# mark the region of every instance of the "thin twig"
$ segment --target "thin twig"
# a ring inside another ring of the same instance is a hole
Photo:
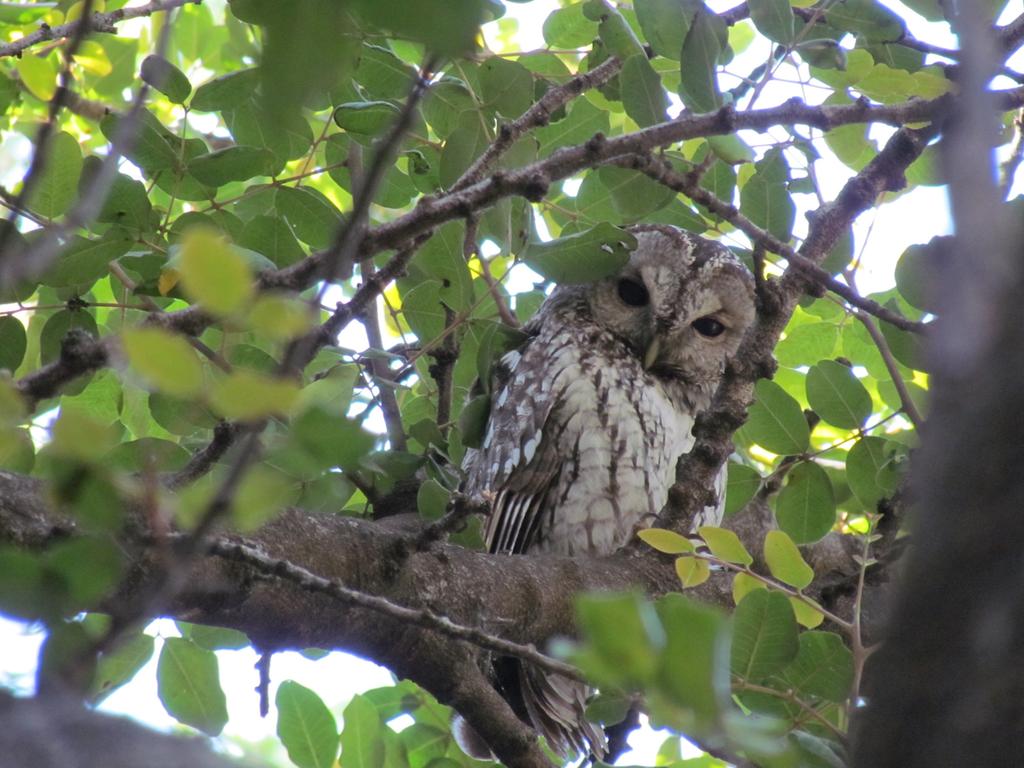
[[[221,421],[214,426],[212,441],[192,455],[186,465],[168,478],[165,483],[168,488],[174,490],[188,485],[209,472],[216,463],[227,451],[233,444],[238,431],[237,425]]]
[[[418,551],[426,549],[433,543],[441,540],[451,533],[458,531],[467,519],[474,514],[479,514],[483,515],[489,513],[492,507],[492,502],[480,497],[475,497],[457,492],[452,494],[449,500],[446,512],[443,516],[427,525],[422,531],[416,541],[415,547]]]
[[[56,40],[73,35],[82,27],[87,27],[97,32],[116,33],[116,24],[122,21],[150,15],[157,12],[171,10],[187,4],[201,4],[202,0],[154,0],[146,5],[120,9],[105,13],[94,13],[87,17],[83,14],[81,19],[53,27],[43,24],[36,31],[9,43],[0,45],[0,57],[17,56],[27,49],[41,42]]]
[[[120,158],[130,149],[136,139],[139,116],[149,91],[149,85],[142,81],[127,115],[119,121],[106,156],[86,188],[81,192],[75,205],[66,213],[62,224],[46,229],[45,234],[13,259],[0,258],[0,285],[10,285],[43,273],[66,246],[67,239],[72,232],[89,224],[98,215],[117,176]],[[162,28],[155,50],[155,56],[163,56],[170,38],[171,22],[169,18]],[[151,3],[162,7],[150,8],[149,12],[174,8],[189,0],[168,0]],[[4,252],[0,246],[0,256]]]
[[[924,420],[912,398],[899,370],[899,366],[886,339],[873,320],[862,312],[854,312],[855,316],[864,326],[878,350],[900,399],[902,409],[917,430],[921,430]]]
[[[499,158],[524,134],[532,129],[546,125],[557,110],[585,91],[603,85],[619,72],[621,64],[617,58],[611,57],[589,72],[578,74],[564,84],[551,88],[523,114],[512,122],[502,125],[496,138],[451,187],[450,192],[456,192],[481,180]]]
[[[910,332],[923,333],[927,331],[927,324],[910,320],[870,299],[863,297],[848,285],[843,284],[819,266],[802,256],[794,249],[751,221],[734,206],[722,200],[709,191],[690,181],[685,174],[681,174],[664,161],[648,154],[618,159],[615,164],[634,169],[676,191],[681,192],[745,233],[755,245],[759,245],[785,258],[794,268],[814,282],[835,293],[852,305]]]
[[[385,423],[391,448],[395,450],[406,451],[407,444],[400,411],[394,389],[395,381],[388,362],[374,355],[367,362],[377,390],[377,397]],[[384,347],[378,312],[377,300],[369,304],[360,317],[371,349],[383,351]],[[364,279],[372,278],[376,271],[372,259],[366,259],[360,267]]]
[[[42,177],[48,160],[46,153],[49,147],[49,142],[57,123],[57,118],[67,99],[71,82],[71,69],[76,55],[90,28],[89,20],[94,0],[84,0],[81,21],[75,25],[74,33],[65,52],[65,61],[58,78],[58,86],[49,102],[47,117],[38,129],[34,143],[34,153],[20,191],[13,201],[10,214],[5,227],[0,228],[0,259],[5,255],[7,242],[13,235],[20,212],[30,199],[33,190]]]
[[[792,690],[781,690],[762,685],[752,683],[742,680],[733,681],[733,690],[743,692],[758,693],[775,697],[793,704],[826,728],[840,743],[847,744],[848,736],[813,706],[799,698]]]

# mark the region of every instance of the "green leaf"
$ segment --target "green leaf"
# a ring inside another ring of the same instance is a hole
[[[609,195],[618,220],[629,222],[644,218],[668,205],[675,197],[675,192],[638,171],[612,166],[604,166],[596,171],[602,185]],[[599,211],[584,211],[589,202],[587,192],[582,186],[577,199],[578,208],[590,218],[602,219]]]
[[[797,624],[792,609],[785,595],[768,590],[754,590],[746,595],[736,607],[733,617],[733,638],[731,656],[731,672],[746,681],[755,683],[782,669],[796,657],[799,647]]]
[[[749,565],[753,563],[753,559],[736,534],[732,530],[710,526],[701,526],[698,532],[708,546],[713,555],[724,561],[744,565]]]
[[[726,621],[720,612],[691,600],[678,593],[671,593],[659,599],[655,606],[666,637],[663,649],[659,655],[655,679],[658,690],[670,703],[668,710],[675,719],[679,714],[671,711],[676,707],[684,707],[695,717],[698,728],[714,727],[729,706],[729,635]],[[652,716],[658,719],[657,703],[652,696]]]
[[[779,495],[776,505],[776,517],[780,526],[797,544],[807,544],[818,540],[828,533],[835,524],[836,503],[831,482],[825,470],[813,462],[803,462],[794,467],[789,474],[786,486]]]
[[[229,628],[183,622],[179,621],[178,626],[183,635],[201,647],[211,650],[236,650],[246,648],[251,644],[248,638],[243,632]]]
[[[258,176],[268,176],[272,171],[274,158],[271,152],[264,148],[244,146],[233,146],[195,157],[188,164],[188,170],[200,183],[215,187],[219,187],[234,181],[245,181]]]
[[[406,291],[402,294],[402,314],[409,326],[419,339],[426,342],[438,338],[445,328],[446,319],[444,305],[439,294],[443,284],[434,280],[426,280]]]
[[[847,480],[855,496],[867,509],[874,510],[880,500],[889,496],[896,490],[901,476],[897,459],[900,446],[894,442],[883,438],[867,436],[856,442],[849,452],[846,459],[846,470]]]
[[[924,341],[919,335],[900,329],[884,320],[878,323],[882,334],[889,346],[893,356],[900,363],[916,370],[929,370],[924,346]],[[884,303],[886,308],[899,313],[900,309],[898,302],[894,298]]]
[[[399,741],[404,749],[409,768],[424,768],[429,765],[433,768],[437,768],[436,761],[449,761],[444,755],[452,741],[452,737],[449,728],[443,729],[435,726],[417,722],[403,730],[399,735]],[[460,764],[456,763],[452,768]]]
[[[43,284],[58,287],[77,287],[84,290],[91,286],[94,282],[107,274],[109,269],[109,263],[117,259],[127,251],[131,244],[128,240],[115,239],[91,240],[75,236],[70,239],[66,250],[61,256],[55,267],[42,277]]]
[[[490,395],[479,395],[470,400],[463,408],[459,418],[459,430],[464,446],[472,448],[480,448],[484,440],[490,408]]]
[[[404,100],[409,94],[417,76],[416,70],[397,57],[392,51],[384,47],[364,43],[360,50],[360,59],[354,78],[372,99],[395,100]]]
[[[235,420],[254,420],[287,413],[298,396],[298,389],[295,382],[244,369],[237,369],[214,384],[210,394],[210,403],[219,414],[228,419]]]
[[[876,0],[843,0],[830,6],[825,13],[825,20],[829,26],[842,30],[849,31],[869,42],[899,41],[905,31],[903,21],[896,13],[884,7]]]
[[[623,62],[634,55],[643,54],[643,48],[629,24],[616,5],[603,2],[590,4],[598,11],[588,15],[599,17],[598,33],[606,51]]]
[[[328,248],[343,220],[337,208],[321,194],[307,188],[279,187],[275,195],[275,207],[277,211],[291,227],[298,239],[316,249]]]
[[[749,7],[751,19],[757,29],[770,40],[785,45],[793,42],[795,18],[788,0],[750,0]]]
[[[178,151],[168,138],[174,139],[155,116],[147,110],[140,110],[135,124],[125,127],[121,122],[127,118],[112,114],[106,116],[100,122],[101,131],[108,141],[114,142],[122,131],[131,130],[130,135],[135,138],[123,151],[128,158],[150,176],[159,171],[174,167],[178,161]]]
[[[393,123],[400,110],[392,103],[385,101],[363,101],[361,102],[350,102],[338,105],[333,114],[334,121],[341,128],[349,132],[371,136],[379,135]]]
[[[382,731],[385,727],[373,703],[364,696],[355,695],[342,713],[344,725],[341,735],[341,761],[345,768],[380,768],[384,765],[385,747]]]
[[[774,530],[768,532],[765,539],[764,548],[765,559],[771,574],[780,581],[801,590],[810,584],[814,576],[813,570],[803,559],[795,543],[784,531]]]
[[[745,430],[752,440],[768,450],[780,455],[793,455],[803,453],[809,445],[809,428],[799,403],[775,382],[764,379],[757,382],[755,386],[756,400],[749,410],[749,417]]]
[[[474,111],[460,113],[456,127],[449,135],[442,150],[440,162],[440,183],[446,188],[451,187],[490,143],[491,139],[482,122],[480,114]]]
[[[168,713],[184,724],[190,725],[212,736],[218,735],[228,720],[225,695],[220,685],[217,656],[213,652],[201,648],[187,639],[170,637],[165,639],[158,663],[157,673],[158,695]]]
[[[472,95],[461,80],[445,78],[431,88],[425,96],[422,111],[425,119],[440,138],[447,138],[457,127],[462,113],[476,110],[476,104]],[[416,151],[422,152],[422,148]]]
[[[274,701],[278,713],[277,734],[288,752],[289,759],[300,768],[332,768],[338,749],[338,730],[334,717],[318,695],[313,691],[291,680],[286,680],[279,687]]]
[[[8,315],[0,318],[0,369],[5,369],[12,373],[17,370],[23,360],[27,347],[27,334],[24,325],[14,315]]]
[[[833,633],[812,631],[802,633],[799,638],[799,649],[796,657],[781,675],[799,697],[813,696],[838,703],[845,702],[850,695],[854,676],[853,656],[841,637]]]
[[[57,2],[2,2],[0,6],[0,24],[11,25],[26,25],[43,18],[58,6]]]
[[[49,572],[61,581],[59,589],[63,596],[62,611],[70,615],[83,610],[92,609],[115,588],[122,574],[123,566],[121,551],[110,538],[87,536],[59,542],[46,551],[46,562]]]
[[[741,210],[751,221],[783,242],[787,242],[790,238],[795,219],[796,207],[787,188],[788,169],[781,152],[772,152],[763,160],[756,164],[757,171],[740,190]]]
[[[472,303],[474,295],[471,276],[463,254],[463,241],[465,233],[465,223],[460,221],[446,223],[437,229],[434,234],[420,249],[414,257],[411,263],[431,278],[442,283],[437,296],[450,308],[457,311],[467,310]]]
[[[753,161],[755,156],[753,149],[749,146],[736,134],[727,134],[706,137],[708,144],[712,152],[724,162],[730,165],[736,165]]]
[[[148,230],[151,225],[151,215],[152,207],[144,183],[117,172],[111,185],[97,219],[103,222],[117,224],[138,230]],[[83,193],[103,164],[99,157],[91,156],[85,160],[82,174],[79,181],[79,194]]]
[[[191,84],[183,72],[167,60],[157,55],[149,55],[142,62],[140,75],[142,80],[165,95],[172,103],[183,104],[187,100],[192,91]]]
[[[231,511],[231,519],[233,528],[241,532],[246,532],[256,530],[272,519],[287,506],[295,503],[298,490],[294,481],[281,471],[266,465],[257,465],[250,468],[244,475],[232,500]]]
[[[265,256],[277,267],[286,267],[305,257],[305,252],[286,222],[277,216],[259,215],[248,221],[238,240],[240,246],[257,252]]]
[[[823,360],[811,367],[806,378],[807,399],[812,409],[827,422],[836,426],[849,429],[858,429],[871,414],[872,404],[870,395],[850,367],[831,360]]]
[[[57,73],[56,64],[53,56],[40,56],[31,53],[19,57],[15,63],[15,68],[21,81],[31,94],[40,100],[46,102],[50,101],[56,92],[57,86]]]
[[[735,462],[729,462],[727,474],[726,495],[724,511],[724,516],[728,517],[743,508],[760,488],[762,478],[758,472],[752,468]]]
[[[183,337],[155,327],[138,327],[125,330],[122,337],[123,346],[131,366],[156,388],[177,397],[189,397],[197,394],[202,389],[203,379],[202,367],[193,349]]]
[[[533,105],[534,83],[533,76],[522,64],[494,55],[482,63],[479,70],[481,89],[485,106],[495,109],[501,115],[512,118],[517,117]]]
[[[35,447],[28,429],[0,426],[0,468],[12,472],[23,474],[29,474],[32,470],[35,463]],[[4,407],[0,405],[0,421],[7,420],[8,414],[4,413]],[[1,393],[0,398],[5,397]]]
[[[642,128],[665,121],[668,101],[659,76],[650,63],[645,54],[641,52],[630,56],[624,63],[619,76],[623,106],[627,114]]]
[[[82,154],[77,140],[67,132],[59,131],[52,136],[46,150],[45,161],[40,174],[31,188],[27,203],[28,208],[48,218],[56,218],[69,209],[76,199],[79,179],[83,164]]]
[[[775,354],[780,364],[792,368],[811,364],[834,355],[839,335],[839,328],[832,322],[810,322],[787,329],[786,336],[776,347]]]
[[[582,283],[596,281],[616,273],[628,262],[630,252],[636,247],[636,238],[631,234],[608,223],[602,223],[582,232],[542,243],[530,243],[523,252],[522,257],[526,264],[547,278],[559,283]]]
[[[654,549],[663,553],[672,554],[692,553],[695,549],[693,543],[687,538],[676,532],[664,529],[651,528],[638,531],[637,536]]]
[[[674,60],[679,60],[682,48],[690,27],[690,22],[702,4],[697,0],[635,0],[634,9],[640,26],[646,39],[656,54]]]
[[[712,112],[722,105],[722,98],[719,88],[716,68],[722,48],[717,27],[725,24],[718,17],[705,7],[701,7],[694,16],[682,47],[680,57],[680,79],[679,94],[686,107],[695,112]]]
[[[473,50],[475,38],[485,17],[485,4],[479,0],[418,0],[412,3],[402,0],[358,0],[356,5],[367,20],[380,27],[424,43],[429,50],[445,56],[460,56]]]
[[[249,99],[259,82],[259,71],[255,68],[236,71],[215,78],[198,87],[189,105],[191,110],[204,112],[221,111],[228,110],[238,106]]]
[[[253,292],[252,276],[245,258],[222,236],[213,230],[196,227],[187,231],[182,238],[177,267],[183,287],[190,297],[212,313],[219,315],[227,315],[238,311],[247,303]]]
[[[292,427],[292,437],[315,458],[323,468],[338,467],[350,470],[356,468],[361,460],[372,451],[376,441],[375,436],[363,429],[359,422],[347,418],[339,412],[320,406],[315,406],[307,410],[294,420]]]
[[[123,639],[112,651],[104,653],[100,656],[88,696],[91,704],[97,704],[118,688],[132,679],[135,675],[152,657],[154,649],[154,638],[143,632],[133,632]]]
[[[584,3],[575,3],[552,11],[544,21],[542,30],[544,39],[548,46],[555,48],[569,49],[582,47],[590,44],[597,36],[598,24],[585,16],[583,12]]]
[[[657,663],[656,648],[664,637],[652,605],[633,592],[617,594],[591,594],[579,596],[576,601],[578,625],[585,639],[587,655],[596,659],[598,676],[609,676],[613,681],[639,683],[650,680]]]
[[[909,246],[900,257],[895,268],[895,282],[901,296],[915,308],[934,313],[940,308],[936,300],[936,275],[942,267],[942,263],[949,240],[943,237],[938,237],[923,245],[917,244]]]
[[[566,118],[538,129],[535,134],[540,143],[539,156],[543,157],[562,147],[583,143],[599,132],[607,134],[610,129],[610,123],[608,112],[597,107],[586,99],[576,99]]]

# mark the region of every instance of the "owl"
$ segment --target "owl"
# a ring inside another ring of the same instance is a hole
[[[707,408],[727,362],[754,317],[753,280],[747,268],[723,245],[669,226],[643,225],[632,228],[638,244],[620,273],[590,284],[558,286],[525,328],[529,339],[493,365],[490,415],[481,447],[466,452],[464,492],[493,500],[485,528],[485,543],[492,554],[608,555],[627,542],[635,528],[651,524],[666,501],[678,458],[690,449],[695,416]],[[508,658],[495,661],[497,683],[516,712],[566,758],[582,752],[602,757],[606,747],[604,731],[583,716],[588,690],[584,685]],[[719,505],[704,509],[694,525],[717,524],[721,518],[725,470],[716,480]]]

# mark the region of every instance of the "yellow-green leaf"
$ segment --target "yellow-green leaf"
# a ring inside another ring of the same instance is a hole
[[[314,321],[307,303],[291,297],[272,294],[263,294],[255,301],[249,315],[249,321],[254,329],[275,340],[285,341],[295,338],[309,329]]]
[[[668,554],[674,554],[689,553],[694,551],[694,545],[685,537],[675,532],[663,529],[652,528],[639,531],[637,535],[643,541],[656,550]]]
[[[184,338],[161,329],[141,327],[125,329],[122,340],[125,352],[132,367],[156,389],[177,397],[188,397],[196,395],[201,390],[203,382],[202,366],[194,351]]]
[[[798,589],[802,589],[810,584],[814,576],[813,569],[805,562],[793,540],[784,532],[777,530],[772,530],[766,535],[764,547],[765,558],[769,569],[773,576],[783,582]]]
[[[819,611],[805,601],[795,597],[790,597],[790,601],[794,611],[798,623],[809,629],[813,629],[822,624],[824,620],[824,615]]]
[[[221,416],[234,420],[253,420],[287,413],[298,396],[299,389],[295,382],[243,369],[238,369],[220,381],[214,387],[211,396],[211,404]]]
[[[40,57],[30,52],[27,52],[15,62],[15,67],[22,82],[35,97],[43,101],[48,101],[53,98],[57,87],[57,71],[53,56]]]
[[[723,561],[745,565],[750,565],[753,561],[752,557],[734,532],[723,528],[708,526],[701,526],[698,532],[714,555]]]
[[[214,314],[223,315],[231,314],[242,308],[252,294],[252,276],[245,258],[218,232],[207,228],[195,227],[187,231],[182,238],[179,263],[177,267],[183,287],[187,294]]]
[[[767,585],[762,581],[744,573],[737,573],[733,579],[732,588],[732,595],[735,603],[737,604],[749,593],[757,589],[767,589]]]
[[[675,564],[675,568],[683,587],[685,588],[697,586],[707,581],[710,575],[710,569],[709,564],[705,560],[692,556],[684,556],[677,558]]]

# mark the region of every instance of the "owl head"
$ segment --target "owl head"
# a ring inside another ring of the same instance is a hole
[[[646,371],[659,378],[678,381],[689,386],[708,387],[716,383],[728,358],[736,351],[755,314],[753,276],[727,247],[671,226],[659,225],[640,225],[630,229],[639,242],[628,263],[618,274],[586,286],[586,297],[593,320],[621,340],[641,360]]]

